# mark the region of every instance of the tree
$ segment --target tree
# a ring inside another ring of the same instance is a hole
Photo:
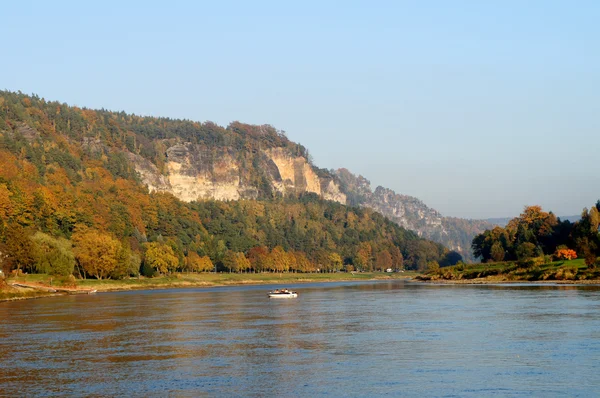
[[[276,246],[271,252],[268,257],[268,268],[275,272],[283,272],[287,270],[286,266],[288,266],[287,257],[285,250],[280,246]]]
[[[577,258],[577,254],[574,250],[570,249],[569,249],[565,246],[563,246],[558,248],[554,255],[556,259],[563,260],[572,260]]]
[[[138,276],[140,273],[141,256],[136,252],[132,251],[129,244],[127,240],[124,240],[121,245],[118,257],[117,265],[113,271],[111,272],[110,277],[114,279],[120,279],[131,276]]]
[[[393,245],[392,244],[389,251],[391,255],[392,259],[392,267],[395,269],[399,269],[403,268],[403,259],[404,261],[402,254],[400,250],[397,246]]]
[[[449,266],[453,266],[463,261],[463,258],[461,254],[456,251],[452,250],[447,253],[446,254],[442,259],[440,262],[440,266],[443,267]]]
[[[261,272],[267,269],[267,259],[269,252],[267,246],[257,246],[250,249],[248,253],[248,258],[251,264],[251,268],[256,272]]]
[[[13,270],[21,271],[22,270],[31,272],[34,271],[35,258],[34,257],[34,249],[33,244],[26,229],[17,224],[9,224],[5,231],[5,239],[3,244],[0,244],[0,253],[2,253],[3,259],[3,267],[7,273]]]
[[[236,264],[238,272],[244,272],[248,271],[251,267],[251,263],[250,262],[242,252],[237,252],[235,257],[236,259]]]
[[[86,273],[98,279],[102,279],[108,277],[115,269],[119,260],[119,255],[121,248],[121,243],[109,235],[93,229],[89,229],[82,232],[77,232],[73,234],[72,239],[74,243],[74,252],[77,260]]]
[[[200,256],[194,251],[189,251],[186,257],[185,258],[185,266],[187,271],[190,272],[200,272],[201,264]]]
[[[372,249],[371,245],[367,242],[362,242],[359,247],[354,258],[354,265],[359,268],[363,270],[372,270],[372,259],[371,261],[372,253]]]
[[[174,272],[179,264],[179,259],[175,254],[171,246],[163,243],[155,242],[150,243],[145,243],[144,245],[146,249],[144,262],[161,274],[166,274],[172,272]]]
[[[590,232],[593,234],[598,233],[598,229],[600,224],[600,210],[595,206],[590,209],[589,213],[590,225]]]
[[[499,262],[503,260],[505,255],[505,251],[501,243],[500,242],[496,242],[492,245],[491,250],[491,257],[494,261]]]
[[[376,261],[376,268],[383,271],[387,270],[388,268],[392,268],[393,263],[392,262],[392,257],[388,250],[383,250],[377,253],[375,263]]]
[[[335,272],[339,271],[342,267],[343,263],[341,256],[337,253],[333,252],[328,255],[329,259],[330,269]]]
[[[244,253],[236,252],[230,250],[226,252],[223,261],[223,265],[231,272],[240,272],[249,269],[251,265],[249,260],[245,257]]]
[[[426,272],[434,272],[439,271],[440,267],[437,261],[430,261],[427,263]]]
[[[209,272],[214,270],[214,265],[208,256],[204,256],[200,257],[197,253],[193,251],[189,251],[186,257],[185,262],[187,270],[193,272]]]
[[[53,275],[67,276],[73,273],[75,265],[75,257],[72,248],[72,242],[64,238],[54,238],[44,233],[38,231],[31,238],[34,244],[34,250],[36,261],[36,268],[38,272]]]
[[[198,272],[209,272],[214,271],[214,265],[209,256],[201,256],[198,265]]]
[[[520,244],[517,248],[516,252],[518,260],[521,260],[533,257],[535,254],[536,247],[534,244],[529,242],[527,242]]]

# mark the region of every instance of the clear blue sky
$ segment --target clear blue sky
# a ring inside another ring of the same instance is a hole
[[[23,1],[4,2],[0,8],[0,88],[31,93],[74,105],[229,124],[233,120],[259,124],[268,123],[286,131],[290,138],[307,146],[320,167],[332,168],[345,167],[377,184],[417,197],[445,215],[473,218],[516,216],[525,205],[538,204],[560,215],[578,214],[600,197],[600,1],[339,1],[305,1],[293,3],[282,1],[158,1],[49,2]]]

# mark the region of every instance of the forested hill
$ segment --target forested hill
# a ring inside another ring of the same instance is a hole
[[[347,207],[345,194],[340,191],[336,176],[312,166],[305,160],[310,158],[305,148],[288,140],[284,134],[269,126],[250,126],[235,122],[225,128],[209,123],[136,116],[124,113],[83,109],[18,93],[0,92],[0,258],[3,268],[98,277],[120,277],[137,273],[141,267],[148,274],[178,270],[207,270],[215,267],[232,270],[333,270],[342,269],[425,268],[430,261],[448,265],[457,261],[457,256],[440,245],[419,237],[371,210]]]
[[[5,112],[12,112],[12,119],[0,122],[29,141],[36,140],[41,133],[54,130],[91,157],[100,157],[113,174],[126,178],[137,178],[153,191],[169,192],[186,202],[202,199],[233,200],[244,199],[270,199],[274,197],[312,192],[327,200],[374,209],[405,228],[415,231],[419,236],[431,239],[461,253],[465,259],[472,260],[470,242],[475,235],[492,226],[486,222],[444,217],[415,198],[398,194],[380,186],[372,192],[368,180],[342,169],[336,171],[320,169],[313,165],[306,148],[287,139],[284,133],[268,125],[256,126],[233,122],[226,129],[211,122],[201,123],[185,120],[136,116],[122,112],[96,111],[72,107],[55,102],[47,102],[33,96],[2,92]],[[39,168],[43,163],[32,158]]]

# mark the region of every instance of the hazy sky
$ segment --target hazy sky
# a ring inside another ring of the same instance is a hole
[[[577,214],[600,198],[600,1],[594,1],[345,1],[299,1],[292,5],[285,1],[151,1],[53,2],[5,1],[0,8],[0,88],[37,94],[45,98],[82,106],[229,124],[233,120],[258,124],[267,123],[286,131],[290,138],[307,146],[319,167],[348,169],[397,192],[418,197],[444,215],[474,218],[516,216],[525,205],[538,204],[560,215]]]

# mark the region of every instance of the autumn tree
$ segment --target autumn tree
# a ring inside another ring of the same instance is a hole
[[[151,268],[155,269],[158,273],[163,274],[174,272],[179,264],[179,259],[175,254],[171,246],[158,242],[144,243],[144,245],[146,250],[144,260]]]
[[[309,273],[310,272],[314,272],[316,271],[316,267],[314,263],[308,259],[304,253],[302,252],[297,251],[292,254],[296,257],[295,258],[296,267],[299,272]]]
[[[185,258],[185,267],[188,272],[200,272],[200,259],[201,257],[194,251],[189,251]]]
[[[358,268],[365,270],[372,270],[372,249],[371,245],[367,242],[362,242],[359,246],[354,259],[354,265]]]
[[[34,267],[35,261],[33,244],[30,238],[30,234],[28,230],[17,224],[10,224],[5,230],[4,242],[0,242],[0,252],[2,257],[3,268],[7,273],[13,270],[30,272],[34,272]]]
[[[572,260],[577,258],[577,254],[574,250],[570,249],[569,249],[565,246],[561,247],[559,247],[556,251],[554,255],[556,259],[561,260]]]
[[[335,252],[333,252],[328,255],[329,260],[329,268],[334,272],[341,270],[343,263],[341,256],[337,253]]]
[[[385,250],[384,250],[377,253],[375,263],[376,261],[376,268],[383,271],[387,270],[388,268],[392,268],[393,263],[392,261],[392,257],[389,251]]]
[[[236,252],[230,250],[226,252],[226,253],[223,259],[223,265],[231,272],[241,272],[249,269],[251,265],[249,260],[245,257],[244,253]]]
[[[285,250],[280,246],[276,246],[269,255],[267,260],[269,269],[275,272],[283,272],[289,270],[288,256]]]
[[[209,256],[201,256],[197,265],[197,272],[210,272],[214,271],[214,265]]]
[[[251,248],[248,252],[248,258],[251,264],[251,268],[256,272],[261,272],[267,269],[267,260],[269,252],[268,248],[265,246],[258,246]]]
[[[400,250],[396,245],[392,245],[389,250],[390,255],[391,253],[392,261],[392,268],[396,269],[400,269],[403,268],[403,256]]]
[[[76,259],[84,271],[86,273],[98,279],[103,279],[107,277],[114,271],[117,266],[121,249],[121,243],[110,235],[93,229],[88,229],[81,232],[77,232],[73,234],[72,238],[74,245],[74,251]]]

